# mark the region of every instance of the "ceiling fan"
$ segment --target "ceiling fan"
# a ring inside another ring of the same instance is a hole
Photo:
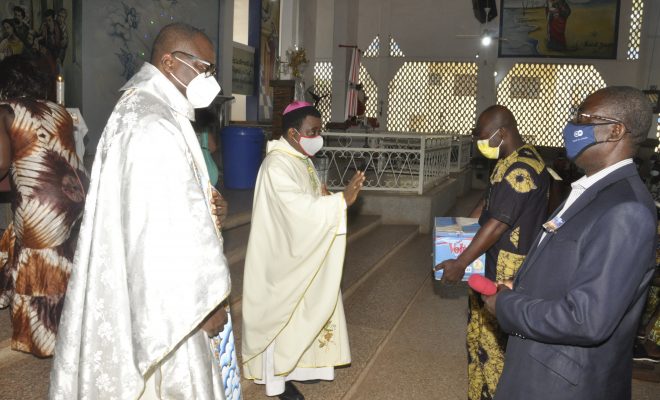
[[[456,38],[463,39],[480,39],[483,46],[489,46],[494,40],[507,41],[508,39],[501,37],[497,36],[497,32],[486,29],[484,29],[481,35],[456,35]]]
[[[508,39],[498,36],[496,31],[488,28],[488,22],[485,23],[481,25],[484,26],[480,35],[474,35],[476,34],[468,35],[460,34],[456,35],[456,38],[464,39],[462,38],[471,39],[478,38],[481,40],[481,44],[485,47],[489,46],[494,40],[498,40],[505,41]],[[490,11],[490,7],[485,7],[485,15],[489,15]]]

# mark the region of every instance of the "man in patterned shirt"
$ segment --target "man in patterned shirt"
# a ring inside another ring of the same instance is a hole
[[[549,176],[542,159],[534,147],[524,143],[518,130],[516,121],[510,110],[500,105],[493,105],[485,110],[478,119],[472,135],[484,157],[498,160],[492,173],[486,195],[472,213],[471,217],[479,217],[480,228],[468,248],[455,260],[447,260],[436,266],[435,270],[444,269],[442,281],[446,283],[459,282],[464,275],[466,267],[486,252],[486,277],[495,281],[512,280],[524,259],[547,214]],[[495,318],[487,312],[478,294],[470,290],[467,338],[468,358],[468,398],[472,400],[493,398],[503,366],[507,335],[500,331]]]

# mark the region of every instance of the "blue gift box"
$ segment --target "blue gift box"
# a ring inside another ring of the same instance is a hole
[[[476,218],[444,217],[436,217],[434,225],[434,266],[448,259],[455,259],[468,247],[476,233],[480,227]],[[472,274],[485,275],[485,254],[483,254],[467,267],[463,279],[465,282]],[[436,280],[441,280],[444,270],[438,270],[434,275]]]

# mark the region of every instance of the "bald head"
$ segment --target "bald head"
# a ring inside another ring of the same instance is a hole
[[[637,151],[640,143],[644,141],[648,133],[652,120],[652,112],[650,103],[646,96],[639,90],[631,87],[617,86],[611,86],[597,91],[588,96],[580,105],[574,122],[578,124],[594,125],[594,141],[597,145],[587,146],[575,159],[575,164],[584,170],[586,175],[590,176],[595,173],[626,159],[633,158]]]
[[[489,107],[481,114],[479,118],[482,119],[488,120],[491,124],[510,129],[517,129],[517,123],[511,111],[507,108],[501,105],[493,105]]]
[[[473,133],[474,139],[482,139],[490,137],[496,130],[502,131],[506,131],[507,136],[511,136],[516,143],[521,140],[517,127],[517,123],[511,111],[503,105],[492,105],[483,111],[477,120],[477,124]]]
[[[189,25],[181,23],[173,23],[161,29],[154,42],[151,59],[151,64],[157,68],[182,94],[186,95],[187,86],[196,76],[208,70],[213,71],[216,58],[214,46],[208,37],[200,30]]]
[[[486,140],[487,138],[490,147],[501,147],[500,155],[505,157],[520,147],[524,144],[517,128],[517,123],[511,111],[506,107],[499,105],[492,105],[482,112],[477,120],[477,124],[472,133],[474,140]]]
[[[157,66],[164,55],[176,51],[189,51],[194,41],[203,38],[210,43],[210,40],[203,31],[184,23],[173,23],[163,27],[156,37],[152,48],[151,59],[151,63]]]
[[[583,103],[580,108],[581,113],[586,106],[596,104],[599,109],[596,114],[622,121],[630,136],[632,143],[637,146],[646,139],[652,123],[652,109],[650,101],[642,91],[632,87],[624,86],[611,86],[599,90],[590,95]]]

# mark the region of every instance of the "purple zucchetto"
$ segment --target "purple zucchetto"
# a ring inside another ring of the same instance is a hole
[[[295,101],[291,103],[284,109],[283,114],[284,115],[301,108],[308,107],[314,107],[311,103],[303,101]]]

